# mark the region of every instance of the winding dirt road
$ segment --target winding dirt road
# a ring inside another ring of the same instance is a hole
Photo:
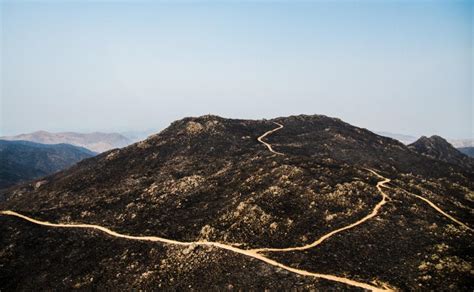
[[[187,242],[170,239],[154,236],[136,236],[119,233],[103,226],[91,224],[72,224],[52,223],[35,219],[11,210],[0,211],[0,215],[4,215],[16,217],[37,225],[56,228],[64,228],[91,229],[103,232],[111,236],[128,240],[157,242],[184,246],[197,245],[214,247],[227,250],[233,252],[259,260],[268,264],[288,271],[300,275],[323,279],[345,284],[373,291],[393,291],[389,286],[385,285],[381,287],[365,283],[334,275],[317,273],[291,267],[264,256],[259,252],[268,251],[280,251],[301,250],[314,247],[335,234],[354,227],[377,215],[379,209],[386,203],[387,195],[381,190],[381,186],[391,180],[382,177],[374,171],[370,170],[371,172],[384,179],[376,185],[382,195],[382,199],[370,214],[354,223],[345,227],[338,229],[327,234],[311,244],[301,247],[282,249],[267,248],[247,250],[236,247],[231,245],[218,242],[199,241]],[[278,127],[263,134],[256,139],[263,144],[273,153],[279,155],[285,155],[272,149],[272,146],[262,140],[266,136],[283,128],[283,125],[275,122]]]
[[[317,278],[324,279],[374,291],[392,291],[388,286],[380,287],[338,276],[327,274],[315,273],[304,270],[291,267],[266,257],[254,251],[241,249],[224,243],[203,241],[187,242],[180,241],[154,236],[136,236],[119,233],[102,226],[91,224],[72,224],[52,223],[35,219],[13,211],[8,210],[6,211],[0,211],[0,215],[5,215],[20,218],[37,225],[59,228],[91,229],[100,231],[117,238],[121,238],[129,240],[158,242],[168,244],[173,244],[183,246],[197,245],[214,247],[227,250],[259,260],[275,267],[277,267],[302,276],[309,276]]]
[[[208,246],[223,249],[255,259],[299,275],[323,279],[345,284],[373,291],[394,291],[388,286],[382,284],[382,287],[369,284],[334,275],[317,273],[291,267],[260,254],[264,252],[282,252],[306,250],[317,246],[334,235],[346,230],[351,229],[378,215],[380,208],[390,200],[389,196],[383,191],[383,187],[390,188],[385,185],[391,181],[371,169],[365,169],[383,180],[378,182],[376,186],[382,197],[381,201],[377,203],[369,214],[353,223],[325,234],[315,241],[309,244],[303,246],[283,248],[262,248],[245,250],[231,245],[218,242],[199,241],[189,242],[181,241],[155,236],[137,236],[119,233],[103,226],[91,224],[73,224],[53,223],[32,218],[11,210],[0,211],[0,215],[13,216],[37,225],[56,228],[92,229],[105,233],[113,237],[138,241],[147,241],[184,246],[198,245],[203,246]],[[272,146],[262,140],[268,135],[283,128],[282,124],[274,122],[278,127],[266,132],[256,139],[266,146],[270,152],[279,155],[284,155],[283,153],[273,150]],[[433,203],[427,199],[417,195],[408,193],[424,201],[436,210],[448,218],[472,231],[467,225],[459,221],[443,211]]]
[[[266,146],[270,152],[271,152],[278,155],[284,155],[283,153],[273,150],[272,146],[268,143],[262,140],[267,136],[283,128],[284,126],[281,124],[276,122],[272,122],[278,126],[278,127],[269,131],[266,132],[262,135],[257,138],[258,141]]]
[[[456,223],[462,226],[468,230],[472,232],[474,232],[474,229],[471,228],[464,223],[451,216],[441,209],[431,201],[423,197],[409,192],[402,188],[398,187],[400,189],[409,195],[417,198],[424,201],[425,202],[438,212],[447,218]]]
[[[372,170],[368,169],[370,172],[383,179],[383,180],[378,182],[376,186],[382,197],[381,201],[375,206],[371,213],[351,224],[335,230],[328,233],[322,236],[317,240],[309,244],[303,246],[283,248],[263,248],[253,249],[251,250],[258,253],[263,252],[282,252],[299,251],[308,249],[313,248],[317,246],[329,238],[336,234],[341,232],[355,227],[376,216],[382,206],[386,204],[386,203],[389,198],[387,194],[381,188],[387,183],[391,181],[390,179],[384,177]]]

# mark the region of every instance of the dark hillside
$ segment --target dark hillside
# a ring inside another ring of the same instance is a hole
[[[27,181],[41,177],[58,171],[66,168],[83,159],[91,157],[96,154],[84,148],[65,144],[48,145],[24,141],[8,141],[0,140],[0,164],[2,166],[0,170],[0,189],[8,187],[18,183]]]
[[[112,150],[82,161],[68,169],[45,178],[42,186],[26,185],[3,192],[8,199],[0,204],[0,210],[12,210],[31,217],[52,222],[97,224],[125,234],[160,237],[187,242],[219,242],[242,249],[295,247],[308,245],[328,233],[348,226],[375,212],[367,221],[339,232],[315,247],[289,252],[262,252],[266,257],[305,271],[330,274],[381,287],[385,285],[406,290],[432,289],[472,291],[472,248],[473,172],[468,168],[421,155],[397,141],[325,116],[295,116],[270,120],[235,120],[210,115],[176,121],[160,133],[125,148]],[[5,289],[27,289],[32,283],[39,288],[68,288],[147,289],[155,288],[174,289],[289,289],[346,290],[354,286],[302,275],[282,269],[248,256],[200,244],[185,246],[118,239],[97,231],[58,229],[37,226],[8,216],[0,216],[0,232],[7,235],[0,239],[0,262],[16,264],[0,266],[0,274],[9,275],[2,282]],[[256,138],[277,127],[276,122],[284,126],[263,138],[278,154],[273,153]],[[416,196],[426,198],[464,225],[456,223]],[[54,248],[56,257],[63,258],[60,269],[54,267],[59,263],[40,251]],[[34,259],[38,252],[48,265]],[[26,273],[32,269],[38,271],[37,276]],[[51,287],[51,280],[63,282]],[[388,198],[379,206],[385,192]]]
[[[453,164],[467,169],[474,170],[474,159],[466,155],[457,149],[453,146],[447,141],[443,138],[438,136],[431,136],[430,138],[423,136],[415,142],[409,145],[408,147],[418,153],[424,156],[439,160]]]

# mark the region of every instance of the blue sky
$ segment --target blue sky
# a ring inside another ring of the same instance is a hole
[[[115,131],[161,129],[176,119],[210,113],[237,118],[268,118],[302,113],[335,116],[355,125],[371,129],[418,135],[438,134],[450,138],[468,138],[473,136],[472,69],[473,65],[472,30],[472,1],[353,1],[260,2],[216,1],[212,2],[132,1],[115,2],[69,1],[2,1],[1,6],[1,134],[7,135],[38,130],[61,131]]]

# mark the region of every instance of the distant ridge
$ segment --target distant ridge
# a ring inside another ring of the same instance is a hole
[[[474,139],[446,139],[451,145],[463,153],[469,156],[474,156],[474,143]],[[403,134],[394,133],[382,131],[377,131],[376,134],[394,139],[399,141],[406,145],[412,144],[418,140],[415,136]]]
[[[470,157],[474,157],[474,147],[462,147],[457,149],[459,150],[459,151]]]
[[[471,158],[464,154],[453,146],[446,140],[439,136],[434,135],[430,137],[423,136],[415,142],[407,146],[418,153],[428,157],[457,165],[466,168],[470,169],[474,169],[474,159]]]
[[[406,145],[410,144],[416,141],[418,139],[414,136],[409,135],[394,133],[387,132],[381,131],[377,131],[379,132],[375,132],[376,134],[387,137],[395,139],[401,142]]]
[[[101,132],[85,133],[67,132],[53,133],[45,131],[39,131],[35,132],[13,136],[2,137],[3,140],[19,140],[28,141],[45,144],[56,144],[65,143],[86,148],[92,151],[100,153],[111,149],[124,147],[133,143],[132,140],[118,133],[103,133]]]
[[[38,178],[65,169],[79,161],[97,154],[85,148],[75,146],[67,144],[46,145],[27,141],[10,141],[0,140],[0,189],[8,187],[23,182]]]

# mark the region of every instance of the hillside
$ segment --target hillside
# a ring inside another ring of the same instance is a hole
[[[0,189],[12,186],[18,183],[45,176],[66,168],[86,158],[92,157],[96,154],[84,148],[65,144],[47,145],[25,141],[8,141],[0,140]]]
[[[22,134],[15,136],[2,137],[1,139],[8,140],[17,140],[28,141],[45,144],[59,144],[64,143],[86,148],[94,152],[100,153],[111,149],[124,147],[133,143],[131,140],[120,134],[114,133],[103,133],[99,132],[89,133],[61,132],[63,133],[52,133],[45,131],[38,131],[27,134]]]
[[[153,289],[176,290],[276,289],[357,290],[361,288],[376,289],[472,291],[473,209],[474,173],[469,169],[421,155],[399,142],[329,117],[301,115],[267,120],[239,120],[210,116],[187,118],[174,122],[165,130],[141,142],[84,160],[67,170],[45,178],[42,186],[26,185],[4,192],[5,201],[0,203],[0,210],[9,211],[0,216],[0,290],[61,289]]]

